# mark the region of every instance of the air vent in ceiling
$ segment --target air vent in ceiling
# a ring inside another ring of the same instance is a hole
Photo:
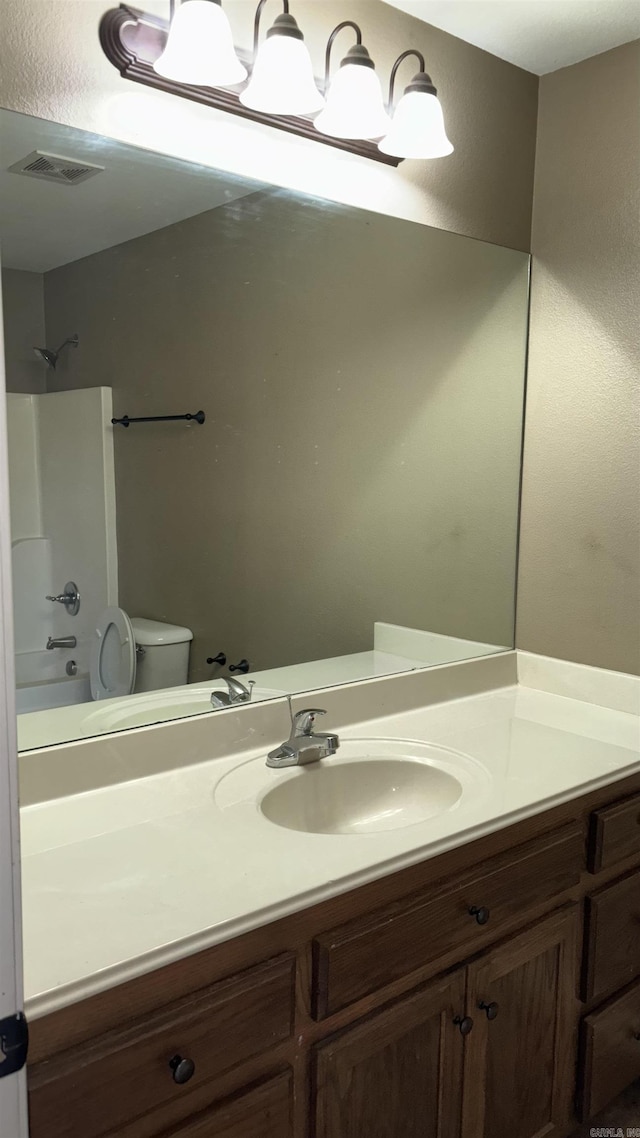
[[[27,176],[43,179],[61,184],[76,185],[103,171],[104,167],[98,166],[75,159],[38,151],[34,151],[7,169],[11,172]]]

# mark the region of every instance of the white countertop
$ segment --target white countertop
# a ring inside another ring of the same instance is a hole
[[[477,793],[468,793],[448,813],[403,829],[374,834],[320,835],[286,830],[270,823],[252,802],[221,808],[214,801],[215,785],[236,766],[262,755],[262,750],[199,764],[22,809],[24,943],[26,1010],[31,1017],[41,1016],[148,971],[501,828],[640,770],[639,725],[635,715],[532,689],[511,687],[352,726],[340,733],[343,738],[381,737],[429,742],[460,751],[483,765],[485,778]],[[288,772],[271,771],[274,782]]]

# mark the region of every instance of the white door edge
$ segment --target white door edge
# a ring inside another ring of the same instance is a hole
[[[11,577],[11,541],[2,306],[0,289],[0,1019],[23,1009],[22,943],[17,742],[15,703],[13,608]],[[26,1094],[26,1074],[24,1069],[19,1073],[0,1078],[0,1138],[28,1138]]]

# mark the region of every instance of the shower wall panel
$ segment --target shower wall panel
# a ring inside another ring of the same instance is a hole
[[[81,674],[88,671],[91,641],[97,618],[105,607],[118,601],[115,495],[111,388],[102,387],[35,395],[8,394],[12,539],[14,550],[14,605],[16,628],[16,667],[18,684],[42,684],[66,679],[66,663],[74,658]],[[62,606],[45,601],[44,593],[60,593],[68,580],[76,581],[81,595],[80,613],[72,618]],[[76,636],[77,648],[46,651],[47,636]]]

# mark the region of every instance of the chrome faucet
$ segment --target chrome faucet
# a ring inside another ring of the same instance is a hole
[[[77,638],[72,635],[56,638],[49,636],[46,646],[46,650],[53,650],[58,648],[62,649],[69,648],[75,648],[77,645]]]
[[[211,695],[211,706],[215,710],[243,704],[251,702],[255,681],[249,681],[249,686],[248,688],[240,681],[234,678],[228,677],[223,677],[228,687],[228,692],[214,690]]]
[[[289,739],[276,749],[269,753],[266,762],[269,768],[279,768],[311,764],[336,753],[340,745],[339,736],[333,733],[314,732],[316,717],[325,715],[326,711],[322,709],[305,709],[291,716],[291,733]]]

